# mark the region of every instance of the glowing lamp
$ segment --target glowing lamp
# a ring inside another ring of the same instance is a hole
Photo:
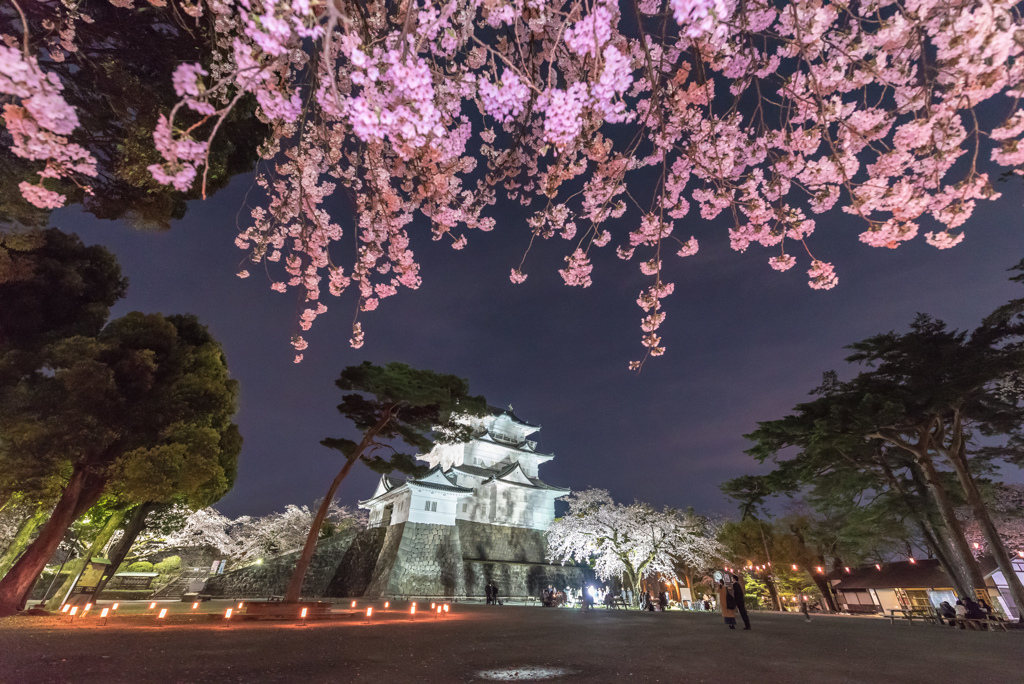
[[[817,566],[816,569],[818,573],[823,573],[823,567],[821,566]]]
[[[979,549],[980,548],[980,544],[976,542],[974,542],[973,545],[975,549]]]
[[[76,615],[78,608],[77,606],[73,606],[70,610],[70,614],[72,617]]]
[[[385,609],[389,608],[389,602],[385,602],[384,607]]]
[[[199,602],[194,602],[192,606],[192,609],[195,610],[199,607]]]
[[[263,561],[263,559],[257,559],[256,563],[257,565],[261,565]]]
[[[108,616],[109,608],[103,608],[101,611],[101,617],[105,618]]]
[[[70,604],[66,604],[62,607],[61,611],[62,613],[66,613],[70,608]]]
[[[436,603],[431,603],[431,607],[432,611],[436,606]]]
[[[851,571],[849,567],[844,567],[844,569],[846,573],[850,573]]]
[[[83,613],[84,612],[89,610],[92,608],[93,604],[90,602],[85,605]]]
[[[439,615],[442,613],[442,609],[439,605],[437,608],[437,614]]]
[[[155,609],[156,605],[156,602],[152,602],[149,606],[150,611],[151,610]]]
[[[243,608],[244,602],[239,602],[238,606],[238,610],[240,610]]]
[[[112,610],[117,610],[119,606],[119,603],[115,602],[112,607]]]
[[[308,609],[309,608],[302,608],[301,610],[300,617],[304,619],[306,618]]]
[[[1018,554],[1019,557],[1024,558],[1024,551],[1019,551]]]
[[[880,571],[882,569],[880,564],[875,564],[876,569]]]
[[[225,613],[225,619],[230,619],[232,615],[233,610],[230,608],[228,608]]]
[[[448,613],[449,611],[449,606],[448,604],[444,604],[443,608],[445,613]]]
[[[164,608],[162,609],[161,609],[158,615],[158,619],[162,619],[165,618],[168,609]]]
[[[368,607],[366,613],[366,617],[369,618],[372,616],[372,607]]]
[[[795,564],[794,564],[791,566],[794,571],[798,570],[798,566]]]
[[[411,604],[414,608],[417,605],[416,602],[412,602],[412,604]]]
[[[416,606],[414,603],[411,607],[411,615],[413,615],[414,617],[416,610]]]
[[[915,564],[916,562],[916,560],[912,557],[910,557],[909,560],[910,563]]]

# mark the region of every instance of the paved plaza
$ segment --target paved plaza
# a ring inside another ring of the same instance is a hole
[[[739,681],[755,684],[900,682],[906,684],[946,681],[1009,683],[1024,681],[1024,631],[970,632],[922,624],[890,626],[888,619],[817,616],[808,624],[797,614],[752,614],[753,631],[728,631],[717,614],[680,612],[652,613],[598,610],[582,615],[578,610],[453,604],[448,618],[438,619],[420,612],[412,621],[404,603],[386,610],[378,603],[368,625],[363,615],[324,623],[225,621],[217,614],[189,614],[189,604],[165,603],[172,610],[162,622],[145,605],[124,607],[105,626],[94,612],[73,622],[50,617],[19,617],[0,620],[0,684],[130,682],[134,684],[230,682],[379,682],[383,683],[508,681],[709,683]],[[200,608],[210,613],[227,609],[227,602],[210,602]]]

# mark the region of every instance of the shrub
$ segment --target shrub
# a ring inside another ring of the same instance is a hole
[[[154,572],[154,565],[147,561],[138,561],[128,566],[127,571],[132,572]]]
[[[169,556],[156,564],[153,568],[154,570],[162,575],[166,575],[179,572],[181,568],[181,560],[180,556]]]

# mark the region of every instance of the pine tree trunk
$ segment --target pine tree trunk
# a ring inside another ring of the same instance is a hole
[[[4,577],[24,550],[28,547],[31,536],[46,518],[48,511],[46,507],[41,507],[31,516],[23,521],[11,543],[0,558],[0,578]]]
[[[76,468],[49,518],[42,527],[38,536],[29,546],[7,574],[0,581],[0,617],[12,615],[23,608],[34,584],[61,542],[70,525],[99,499],[103,492],[105,481],[92,477],[82,468]]]
[[[92,594],[92,601],[96,602],[100,595],[126,558],[139,534],[145,529],[145,522],[148,515],[160,505],[152,502],[136,506],[123,531],[123,535],[118,541],[110,556],[111,564],[108,572],[98,583]]]
[[[907,491],[888,463],[882,462],[882,466],[886,476],[893,488],[898,492],[908,509],[912,514],[926,544],[939,562],[940,566],[952,582],[958,594],[967,596],[970,592],[969,574],[962,567],[955,564],[951,557],[952,551],[947,539],[941,534],[934,518],[934,514],[930,510],[920,511],[913,495]],[[930,498],[930,493],[919,467],[912,464],[909,468],[912,480],[920,496]]]
[[[108,542],[125,516],[125,512],[121,510],[112,513],[91,543],[83,556],[64,565],[68,570],[68,574],[65,580],[58,590],[46,603],[46,610],[58,610],[63,603],[66,595],[71,591],[81,572],[95,555],[99,553]]]
[[[961,439],[959,448],[945,454],[953,465],[965,494],[967,500],[985,536],[988,546],[1008,584],[1009,589],[1020,615],[1024,616],[1024,587],[1014,569],[1011,559],[991,518],[969,469],[964,445]]]
[[[353,465],[359,458],[365,449],[373,440],[390,419],[390,413],[386,412],[376,425],[365,433],[363,438],[348,457],[345,464],[332,483],[315,516],[302,551],[291,576],[284,598],[285,602],[297,602],[300,598],[302,586],[314,553],[320,531],[332,501],[338,488],[347,475]]]
[[[944,525],[948,533],[948,539],[955,554],[959,559],[968,573],[970,584],[975,591],[979,590],[985,591],[985,581],[978,564],[971,551],[961,526],[955,515],[954,509],[931,459],[927,453],[914,454],[916,461],[921,468],[929,490],[936,504]]]

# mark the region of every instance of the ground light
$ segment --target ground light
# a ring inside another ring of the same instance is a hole
[[[229,608],[225,611],[225,619],[230,619],[232,615],[233,609]]]
[[[447,614],[449,611],[449,604],[444,604],[443,608],[445,613]]]
[[[199,605],[199,602],[194,602],[192,606],[193,611],[194,610],[198,609]]]
[[[431,610],[434,610],[437,604],[432,602],[431,605]]]
[[[308,608],[304,607],[301,610],[301,611],[300,615],[302,619],[302,625],[305,626],[306,616],[307,618],[307,612]]]
[[[156,602],[152,602],[149,606],[149,610],[151,610],[155,609],[156,605]]]
[[[389,602],[385,602],[384,607],[385,609],[389,608]]]
[[[372,616],[372,607],[368,607],[366,611],[366,622],[370,622],[369,621]]]
[[[93,605],[91,602],[90,603],[86,603],[83,613],[91,609]]]
[[[62,607],[61,612],[63,613],[67,613],[70,608],[70,604],[66,604]]]
[[[109,608],[103,608],[100,615],[104,620],[103,625],[105,626],[107,621],[109,610]]]
[[[158,619],[164,619],[167,613],[167,608],[162,608],[164,609],[161,609],[158,615]]]
[[[114,612],[115,611],[118,609],[119,605],[118,601],[117,603],[116,601],[111,608]]]
[[[415,619],[416,607],[415,602],[411,607],[410,613],[411,615],[411,619]]]
[[[237,609],[240,610],[243,608],[244,602],[239,602]]]
[[[441,615],[442,611],[442,610],[441,606],[438,606],[436,610],[435,619]]]
[[[351,606],[353,609],[356,608],[356,601],[352,601]]]

